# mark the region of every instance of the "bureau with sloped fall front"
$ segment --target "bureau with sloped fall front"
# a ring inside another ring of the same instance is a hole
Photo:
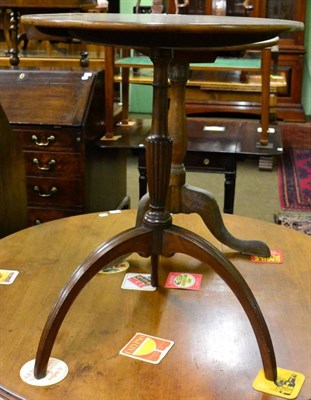
[[[117,208],[126,199],[126,171],[125,158],[121,150],[114,149],[104,152],[93,143],[104,133],[104,72],[64,71],[6,70],[0,72],[0,101],[14,131],[21,142],[25,161],[29,224],[34,224],[85,212],[98,211]]]

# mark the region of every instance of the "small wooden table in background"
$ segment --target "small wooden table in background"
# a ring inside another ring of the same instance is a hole
[[[18,44],[20,35],[19,24],[20,14],[25,13],[29,14],[43,12],[41,13],[63,12],[71,12],[84,11],[96,7],[96,0],[43,0],[45,1],[39,0],[0,0],[0,8],[3,14],[3,21],[6,17],[7,10],[11,10],[9,25],[4,25],[9,27],[9,32],[5,32],[7,39],[11,41],[11,48],[9,49],[10,59],[10,63],[13,67],[19,65],[19,55]]]
[[[243,160],[248,156],[268,158],[281,155],[283,151],[280,128],[276,128],[276,133],[270,135],[269,141],[273,144],[271,148],[260,147],[256,146],[260,139],[260,134],[256,128],[260,125],[254,121],[236,120],[224,120],[195,117],[187,119],[187,128],[188,144],[184,164],[187,171],[193,171],[223,173],[225,177],[224,182],[224,193],[223,212],[234,213],[235,191],[238,160]],[[151,124],[151,119],[135,119],[133,125],[121,125],[116,127],[114,133],[119,139],[114,141],[110,140],[98,140],[95,145],[104,149],[125,149],[133,151],[138,157],[139,185],[139,200],[147,193],[147,183],[145,141],[150,132]]]
[[[100,218],[98,214],[89,214],[58,220],[24,230],[0,240],[0,269],[15,269],[20,272],[12,285],[0,286],[1,317],[0,322],[0,398],[18,400],[24,397],[5,397],[1,384],[31,400],[87,400],[91,399],[112,400],[150,399],[177,400],[277,400],[275,396],[265,395],[252,389],[252,382],[262,366],[254,335],[244,311],[224,281],[217,276],[209,266],[184,255],[177,254],[171,258],[162,260],[159,275],[160,286],[154,293],[120,289],[124,274],[96,275],[80,295],[62,325],[52,356],[63,360],[69,366],[69,374],[65,380],[54,386],[41,388],[26,385],[19,377],[20,368],[28,361],[34,358],[38,341],[47,316],[59,292],[79,263],[103,241],[134,224],[136,211],[130,210]],[[281,250],[285,258],[282,264],[257,264],[217,242],[197,215],[174,215],[174,222],[183,227],[194,230],[224,252],[244,276],[254,293],[265,316],[275,347],[278,366],[303,373],[306,378],[298,399],[309,400],[311,391],[311,336],[310,271],[309,264],[311,237],[274,224],[233,215],[223,215],[224,220],[230,231],[241,237],[252,237],[266,241],[271,248]],[[137,331],[172,340],[176,343],[158,366],[119,355],[121,349]],[[201,291],[165,289],[164,284],[169,271],[204,273]],[[133,254],[128,259],[131,268],[126,272],[150,272],[150,261]]]

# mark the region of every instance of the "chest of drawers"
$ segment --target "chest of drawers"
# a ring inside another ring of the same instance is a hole
[[[76,214],[117,208],[126,196],[126,158],[120,150],[102,151],[93,144],[104,132],[104,72],[60,71],[11,70],[0,71],[0,101],[13,129],[21,142],[25,161],[29,224],[34,224]]]

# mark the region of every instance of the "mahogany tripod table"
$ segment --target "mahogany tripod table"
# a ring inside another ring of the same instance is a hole
[[[173,224],[172,213],[197,213],[203,216],[205,223],[217,239],[232,248],[246,254],[269,255],[269,249],[263,242],[236,239],[226,229],[216,202],[211,194],[196,188],[187,187],[184,181],[186,175],[182,165],[171,168],[173,141],[168,132],[168,68],[180,60],[189,59],[189,53],[195,62],[200,58],[200,54],[204,53],[204,60],[208,57],[210,62],[215,59],[219,51],[241,47],[260,42],[266,48],[266,43],[282,32],[303,29],[303,23],[281,20],[227,17],[167,15],[81,14],[58,14],[26,16],[22,18],[22,23],[33,25],[43,33],[77,38],[85,42],[133,48],[137,48],[149,55],[154,65],[152,126],[150,135],[146,141],[146,162],[149,192],[148,199],[139,208],[136,227],[127,230],[106,241],[81,264],[65,286],[49,316],[41,337],[37,353],[34,374],[37,379],[43,378],[46,374],[48,363],[57,334],[65,316],[79,293],[103,266],[134,252],[144,257],[151,257],[152,270],[151,277],[153,286],[158,286],[158,265],[160,256],[170,257],[176,253],[185,254],[210,265],[227,284],[240,302],[253,328],[261,355],[265,376],[270,381],[277,381],[277,367],[273,347],[268,328],[253,293],[240,273],[223,254],[199,235]],[[184,148],[185,134],[175,138],[175,153]]]

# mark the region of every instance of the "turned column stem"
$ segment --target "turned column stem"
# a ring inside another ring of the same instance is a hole
[[[150,202],[150,210],[144,215],[144,222],[149,225],[168,226],[171,224],[171,217],[170,213],[164,210],[168,192],[172,153],[172,140],[168,135],[168,67],[171,60],[171,50],[153,49],[150,57],[153,62],[154,66],[153,95],[153,111],[152,118],[151,133],[146,140],[146,164]]]
[[[186,171],[183,163],[187,150],[188,135],[187,134],[187,121],[185,111],[185,89],[189,76],[189,63],[185,62],[173,62],[170,66],[169,74],[170,80],[170,104],[168,118],[168,128],[170,137],[173,139],[173,147],[171,171],[170,182],[170,192],[169,205],[171,213],[180,212],[182,208],[182,203],[181,192],[186,180]]]

